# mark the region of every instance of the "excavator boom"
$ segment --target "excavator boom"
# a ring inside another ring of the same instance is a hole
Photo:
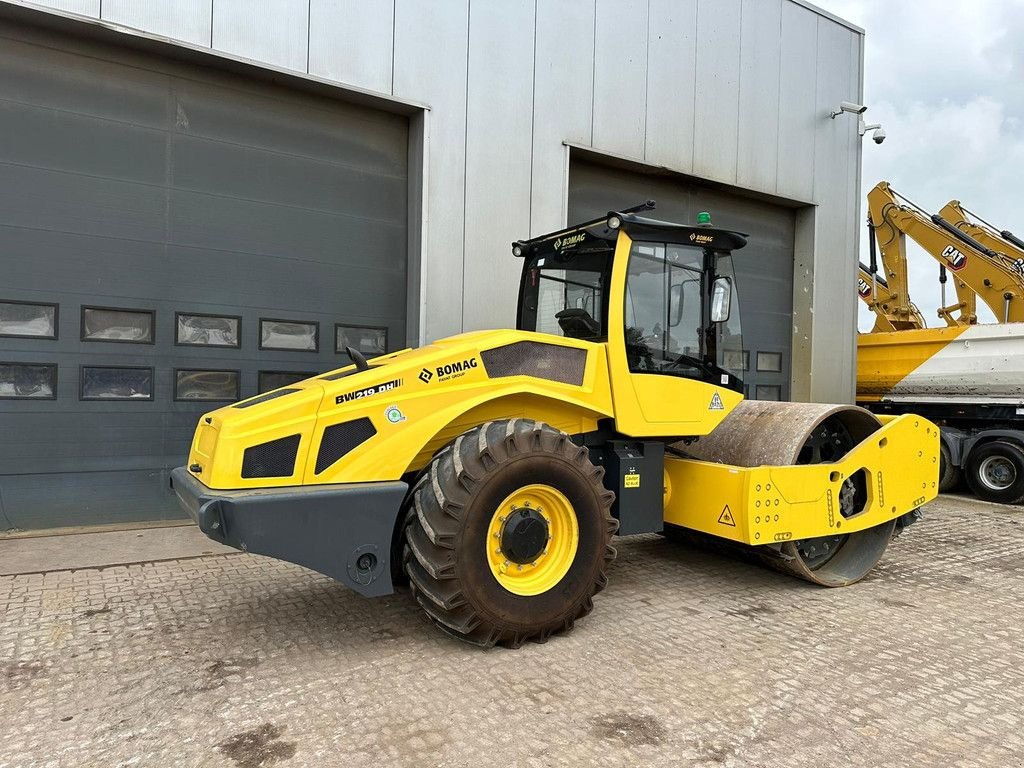
[[[869,221],[877,240],[888,285],[895,298],[894,312],[908,322],[912,312],[909,294],[906,237],[910,237],[941,265],[944,277],[946,269],[952,273],[957,299],[957,304],[941,307],[938,313],[948,326],[971,325],[977,322],[976,304],[978,293],[974,285],[966,278],[977,270],[982,257],[978,250],[935,222],[917,208],[902,204],[888,183],[883,181],[876,185],[868,194]]]
[[[991,270],[998,270],[1006,275],[1010,281],[1004,288],[1001,312],[996,312],[997,321],[1009,322],[1011,312],[1024,314],[1019,307],[1012,307],[1014,302],[1020,304],[1024,298],[1024,242],[1010,231],[997,229],[982,221],[975,221],[957,200],[951,200],[939,213],[939,218],[986,248],[982,253]],[[986,275],[981,278],[983,282],[991,277]]]

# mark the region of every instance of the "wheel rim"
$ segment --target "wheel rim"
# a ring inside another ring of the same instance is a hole
[[[1003,491],[1012,486],[1017,478],[1017,471],[1012,461],[1003,456],[995,455],[986,457],[979,465],[978,477],[984,486],[991,491]]]
[[[508,591],[518,595],[527,596],[542,594],[557,585],[569,570],[575,558],[579,542],[579,530],[577,518],[572,504],[560,491],[548,485],[534,484],[520,488],[505,498],[494,512],[488,528],[486,546],[489,567],[497,582]]]

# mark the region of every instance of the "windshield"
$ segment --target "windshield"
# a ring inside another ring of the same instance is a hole
[[[668,374],[703,379],[717,378],[718,370],[728,371],[738,378],[743,370],[742,347],[737,300],[733,292],[730,313],[726,321],[711,324],[707,299],[711,287],[705,283],[704,261],[707,251],[700,247],[658,243],[633,242],[627,273],[624,332],[629,369],[634,372]],[[728,277],[734,291],[731,255],[715,253],[713,257],[717,263],[715,277]]]
[[[703,312],[702,305],[702,275],[703,249],[676,245],[636,242],[632,246],[627,276],[625,312],[625,339],[630,370],[636,372],[657,372],[687,375],[700,366],[703,355],[701,333]]]
[[[520,302],[519,329],[600,342],[607,338],[607,310],[606,297],[610,271],[612,248],[574,253],[570,256],[550,255],[532,258],[526,265]]]

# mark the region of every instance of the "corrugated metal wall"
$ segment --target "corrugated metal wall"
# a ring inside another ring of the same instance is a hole
[[[566,213],[568,142],[739,187],[816,206],[798,216],[794,304],[795,396],[831,400],[852,398],[858,186],[860,147],[854,119],[828,120],[828,110],[842,100],[860,100],[863,33],[799,0],[471,0],[397,0],[369,3],[362,0],[168,0],[159,4],[116,0],[51,0],[47,5],[185,41],[252,60],[428,105],[426,166],[427,220],[424,230],[422,281],[425,311],[422,333],[428,340],[460,330],[506,325],[513,319],[517,268],[506,256],[509,240],[561,226]]]

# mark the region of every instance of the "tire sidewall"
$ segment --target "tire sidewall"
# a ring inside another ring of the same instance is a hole
[[[477,611],[490,622],[507,629],[555,624],[577,615],[580,605],[594,593],[594,584],[602,569],[605,552],[610,536],[600,497],[601,491],[576,466],[563,457],[546,453],[516,457],[489,472],[465,511],[465,519],[456,549],[459,554],[456,571],[465,596]],[[514,594],[500,585],[490,569],[487,553],[489,547],[488,532],[493,515],[502,501],[518,489],[531,484],[549,485],[564,494],[574,509],[579,532],[578,546],[572,564],[559,582],[544,593],[528,596]],[[523,616],[530,617],[526,624],[516,619]]]
[[[1015,444],[1002,441],[994,441],[976,447],[970,454],[967,464],[968,468],[967,479],[975,495],[985,500],[997,503],[1012,504],[1019,502],[1024,498],[1024,450]],[[986,458],[996,454],[1001,455],[1013,462],[1017,471],[1016,481],[1006,489],[999,491],[992,490],[980,480],[980,466]]]

